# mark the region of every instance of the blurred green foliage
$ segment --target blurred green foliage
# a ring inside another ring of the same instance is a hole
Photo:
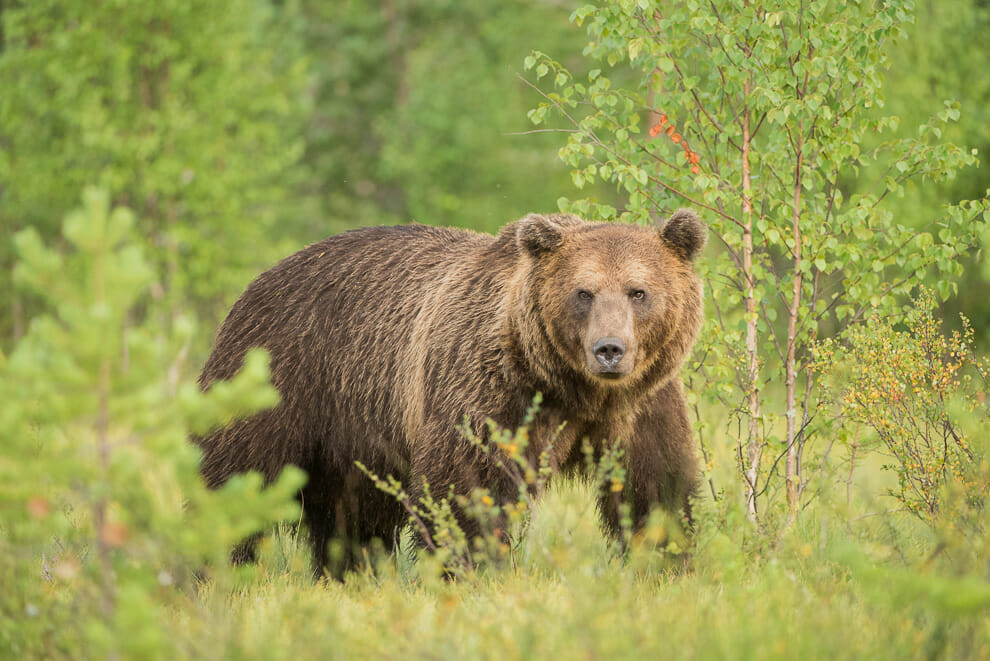
[[[990,182],[990,78],[987,74],[990,58],[990,4],[973,0],[944,2],[917,0],[914,23],[906,26],[906,38],[893,44],[883,97],[884,105],[877,113],[891,114],[900,118],[899,133],[909,131],[926,120],[934,103],[950,98],[960,104],[960,116],[945,128],[944,138],[967,149],[977,149],[981,167],[963,170],[954,178],[940,182],[925,180],[910,184],[902,197],[890,201],[893,211],[911,227],[922,227],[926,210],[936,208],[947,200],[974,199],[984,195]],[[963,263],[964,270],[957,294],[944,304],[947,321],[953,329],[961,311],[973,322],[978,346],[990,348],[990,303],[984,293],[990,281],[990,230],[989,226],[983,231],[979,246]]]
[[[566,168],[555,159],[554,136],[513,134],[531,129],[524,116],[530,103],[528,88],[516,77],[526,45],[540,40],[577,54],[584,40],[568,27],[568,5],[511,0],[506,2],[431,0],[393,0],[372,11],[365,2],[348,1],[332,3],[304,0],[305,40],[312,64],[315,104],[307,135],[307,161],[317,173],[319,206],[331,229],[338,230],[360,224],[384,224],[414,221],[431,224],[457,225],[490,231],[531,211],[553,209],[560,190],[568,183]]]
[[[133,208],[159,283],[154,295],[169,300],[171,312],[191,303],[216,317],[263,263],[274,260],[296,244],[308,211],[301,190],[304,121],[307,115],[305,58],[296,43],[291,12],[251,0],[222,2],[178,0],[139,4],[117,1],[94,3],[83,0],[35,0],[5,3],[1,16],[4,37],[0,57],[0,204],[0,330],[6,338],[20,333],[31,311],[11,289],[12,234],[31,226],[47,241],[57,237],[59,219],[77,204],[84,186],[96,184],[111,192],[114,202]]]

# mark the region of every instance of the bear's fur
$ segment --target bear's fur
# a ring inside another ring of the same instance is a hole
[[[488,419],[509,430],[518,427],[538,391],[543,403],[530,428],[528,457],[534,462],[545,449],[555,471],[582,464],[581,439],[599,449],[617,440],[623,448],[627,476],[624,497],[631,505],[634,524],[641,525],[653,505],[689,514],[688,498],[697,484],[697,464],[679,372],[702,321],[702,287],[691,265],[706,241],[706,230],[695,214],[681,209],[658,228],[587,222],[570,215],[531,215],[506,226],[495,237],[463,230],[415,225],[356,229],[311,245],[259,276],[232,307],[199,380],[203,388],[236,374],[249,347],[261,346],[270,351],[272,378],[283,399],[278,406],[196,440],[203,448],[202,472],[211,487],[221,484],[234,473],[258,469],[270,481],[289,463],[304,469],[310,476],[300,495],[317,569],[328,567],[327,542],[338,537],[349,552],[379,537],[391,549],[405,520],[403,508],[355,467],[359,461],[376,474],[399,477],[416,499],[427,482],[433,494],[466,493],[483,486],[500,502],[515,500],[517,490],[494,460],[467,441],[459,428],[465,419],[484,438]],[[600,507],[606,528],[618,529],[617,500],[603,495]],[[347,557],[330,569],[338,576],[354,558]],[[244,560],[253,554],[250,542],[239,551]],[[468,521],[462,522],[469,535],[478,530]]]

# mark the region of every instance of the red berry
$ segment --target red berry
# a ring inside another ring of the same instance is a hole
[[[700,169],[698,165],[694,165],[691,169],[692,174],[697,175],[700,173]]]
[[[655,137],[662,132],[662,126],[659,124],[655,124],[657,125],[652,126],[649,132],[650,137]]]
[[[677,133],[676,133],[671,136],[671,139],[675,144],[680,142],[681,140],[681,135]]]

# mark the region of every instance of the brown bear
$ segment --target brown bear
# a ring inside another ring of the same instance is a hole
[[[705,244],[707,231],[696,215],[681,209],[656,228],[587,222],[570,215],[530,215],[506,226],[495,237],[464,230],[416,225],[365,228],[345,232],[305,248],[256,278],[232,308],[200,377],[201,388],[236,374],[249,347],[262,346],[270,352],[272,380],[283,398],[278,406],[196,440],[203,449],[202,473],[213,487],[239,472],[257,469],[270,481],[289,463],[304,469],[310,476],[300,495],[317,571],[328,568],[328,542],[337,537],[350,552],[377,538],[393,549],[406,516],[400,503],[379,490],[355,465],[359,461],[379,476],[397,476],[418,499],[426,482],[434,495],[463,494],[481,486],[502,503],[516,500],[517,488],[499,467],[497,447],[485,452],[464,437],[464,420],[485,440],[488,419],[509,430],[519,426],[538,392],[543,402],[530,427],[528,456],[533,460],[546,450],[552,470],[582,465],[582,439],[588,439],[597,450],[617,441],[624,451],[625,485],[622,496],[630,505],[634,525],[641,525],[654,505],[685,514],[697,482],[697,464],[679,371],[702,322],[702,287],[691,263]],[[599,506],[606,529],[618,530],[620,515],[614,498],[603,496]],[[355,557],[340,558],[330,570],[338,577]],[[250,541],[238,551],[242,560],[254,555]],[[467,520],[461,522],[469,535],[478,530]]]

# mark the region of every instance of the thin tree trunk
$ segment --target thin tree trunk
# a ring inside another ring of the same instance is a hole
[[[166,265],[167,289],[169,300],[170,323],[173,329],[181,313],[180,301],[182,297],[180,278],[179,251],[179,244],[177,236],[177,229],[178,223],[175,200],[170,198],[165,202],[166,252]],[[171,152],[171,140],[169,140],[169,149]]]
[[[796,383],[796,362],[795,357],[797,326],[800,309],[803,279],[802,272],[802,238],[800,226],[801,184],[803,157],[803,120],[797,138],[792,222],[793,240],[793,286],[788,318],[787,348],[785,366],[786,412],[786,478],[789,521],[793,521],[797,515],[799,495],[799,474],[797,438]]]
[[[856,425],[854,432],[853,440],[851,444],[850,465],[848,476],[846,482],[846,505],[847,515],[851,511],[852,489],[854,476],[854,472],[856,467],[855,463],[858,446],[859,431],[860,427]]]
[[[110,423],[109,406],[112,370],[110,355],[105,355],[101,361],[98,375],[97,396],[97,413],[94,425],[96,436],[97,451],[104,491],[93,505],[94,523],[96,527],[96,539],[97,555],[100,567],[101,599],[104,618],[109,622],[113,618],[115,607],[115,589],[112,560],[112,551],[105,537],[107,521],[108,498],[110,474],[110,450],[109,427]],[[106,304],[106,288],[104,278],[104,264],[105,254],[97,254],[94,275],[95,300],[99,304]]]
[[[759,387],[758,315],[753,272],[753,213],[751,195],[751,177],[749,160],[751,143],[751,128],[748,108],[743,109],[742,168],[743,258],[743,266],[746,290],[746,346],[749,425],[745,472],[746,484],[746,508],[749,518],[755,522],[758,514],[756,498],[759,475],[759,466],[763,447],[760,429],[761,407]],[[752,82],[748,79],[744,85],[744,97],[748,100]]]

